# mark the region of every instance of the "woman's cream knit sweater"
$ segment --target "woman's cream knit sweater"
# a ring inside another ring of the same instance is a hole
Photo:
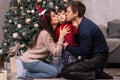
[[[26,62],[30,62],[37,61],[41,59],[46,59],[44,58],[48,57],[49,54],[52,54],[54,56],[60,56],[62,52],[63,47],[63,43],[64,39],[60,39],[60,37],[57,43],[54,42],[52,37],[46,30],[42,30],[39,34],[37,41],[37,43],[34,48],[30,49],[29,49],[25,52],[23,53],[21,58],[22,60],[22,61]]]

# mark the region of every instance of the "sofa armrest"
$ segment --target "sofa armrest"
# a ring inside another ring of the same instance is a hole
[[[120,39],[116,38],[108,38],[107,40],[106,38],[107,45],[108,43],[109,51],[110,52],[111,52],[117,49],[120,45]]]

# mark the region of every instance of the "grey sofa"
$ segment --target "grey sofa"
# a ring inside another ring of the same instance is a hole
[[[109,58],[108,63],[120,63],[120,20],[111,20],[113,21],[109,21],[107,25],[108,26],[99,25],[99,26],[105,37],[108,45],[110,54]]]

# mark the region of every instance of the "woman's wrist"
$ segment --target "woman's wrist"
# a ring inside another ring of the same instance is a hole
[[[63,38],[65,37],[63,36],[62,34],[58,37],[62,39]]]
[[[64,39],[63,37],[59,37],[58,43],[61,43],[59,44],[63,45]]]

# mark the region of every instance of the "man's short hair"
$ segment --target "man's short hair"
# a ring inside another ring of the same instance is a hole
[[[85,5],[81,2],[79,1],[72,1],[68,4],[67,8],[68,7],[70,6],[73,12],[74,13],[78,12],[78,16],[81,17],[83,17],[85,13],[86,9]]]

